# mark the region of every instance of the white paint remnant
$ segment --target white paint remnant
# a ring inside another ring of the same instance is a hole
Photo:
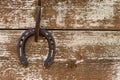
[[[69,59],[54,59],[54,62],[67,62]],[[77,64],[78,64],[84,61],[83,59],[79,60],[70,58],[71,59],[69,60],[74,60],[76,65]]]
[[[65,44],[69,47],[73,47],[74,46],[75,47],[76,46],[91,45],[101,45],[99,44],[106,45],[114,45],[114,44],[116,45],[120,45],[120,36],[112,36],[114,35],[110,36],[110,34],[109,34],[106,36],[105,37],[106,32],[92,32],[91,37],[90,34],[86,35],[88,34],[84,34],[84,32],[82,33],[74,32],[74,35],[72,36],[72,40],[71,40],[67,43]],[[106,33],[111,33],[112,32],[108,32]]]
[[[33,61],[31,62],[35,62],[37,60],[41,60],[42,61],[46,60],[48,54],[44,55],[38,54],[35,54],[31,55],[29,58],[28,56],[28,60]]]
[[[120,57],[94,57],[90,58],[86,58],[88,59],[93,60],[120,60]]]
[[[58,13],[56,19],[56,24],[60,26],[65,27],[65,22],[64,18],[66,17],[67,9],[68,5],[64,2],[59,2],[58,5],[53,7],[53,9],[55,9]]]
[[[11,54],[7,51],[0,51],[0,57],[9,57],[10,55]]]
[[[9,42],[9,37],[6,35],[4,33],[3,35],[1,31],[0,33],[0,43],[5,44],[3,43]]]
[[[118,63],[114,63],[116,64],[112,65],[112,69],[115,69],[113,70],[112,70],[115,75],[113,78],[111,75],[112,79],[113,80],[120,80],[120,64]]]
[[[114,14],[114,7],[113,6],[115,2],[114,1],[116,0],[104,0],[100,2],[93,1],[88,4],[90,5],[87,5],[89,10],[92,10],[90,11],[89,12],[86,17],[88,19],[86,20],[91,20],[95,21],[98,20],[109,19],[113,18]]]
[[[42,79],[42,75],[41,75],[41,69],[35,70],[34,67],[36,67],[33,65],[31,68],[30,67],[29,68],[25,68],[23,67],[23,68],[19,68],[19,70],[17,70],[17,74],[22,76],[22,80],[44,80]],[[21,78],[17,77],[17,80],[21,79]],[[27,73],[24,75],[24,73]],[[31,69],[32,68],[32,69]]]
[[[90,0],[87,5],[86,5],[82,7],[79,5],[75,5],[70,1],[72,0],[69,0],[67,4],[67,1],[61,2],[57,2],[59,3],[54,6],[52,6],[53,8],[57,13],[57,15],[52,17],[53,18],[50,19],[42,20],[42,24],[45,26],[49,26],[47,24],[49,23],[51,19],[55,19],[56,19],[56,22],[57,26],[61,27],[64,28],[62,27],[67,27],[66,24],[65,19],[68,15],[69,13],[70,18],[74,20],[73,22],[75,23],[70,23],[68,24],[74,28],[78,28],[82,27],[89,28],[92,26],[93,27],[97,27],[101,26],[106,27],[112,27],[115,25],[111,22],[104,24],[102,23],[101,25],[101,22],[97,22],[97,20],[102,20],[104,19],[113,20],[114,14],[114,7],[113,7],[115,3],[115,1],[120,1],[118,0],[106,0],[100,1],[94,0]],[[34,27],[35,22],[34,17],[30,14],[33,13],[35,10],[35,6],[32,6],[34,1],[24,1],[26,2],[26,6],[22,7],[20,5],[19,9],[18,7],[13,7],[13,5],[9,4],[9,6],[3,6],[3,8],[12,9],[14,10],[9,13],[4,14],[4,16],[7,16],[10,17],[6,19],[9,21],[11,21],[11,23],[6,23],[0,22],[0,27],[10,27],[14,29],[15,28],[22,27],[20,28],[25,27],[23,28],[28,27]],[[2,19],[2,17],[0,21],[5,21]],[[80,23],[76,21],[79,20],[80,20]],[[26,12],[22,10],[26,10],[28,12]],[[72,12],[69,11],[73,10],[72,11]]]
[[[14,68],[8,68],[2,71],[2,76],[6,76],[7,72],[10,71],[14,71],[12,72],[18,71]]]
[[[0,57],[9,57],[10,55],[10,53],[5,49],[7,49],[7,45],[3,45],[6,43],[9,43],[10,41],[9,37],[10,36],[6,35],[8,33],[5,34],[4,32],[0,32],[0,44],[1,42],[0,49]]]
[[[112,23],[102,24],[99,22],[96,21],[98,20],[102,20],[107,19],[112,20],[114,16],[114,7],[113,7],[115,3],[115,1],[118,1],[116,0],[108,0],[100,1],[102,2],[91,0],[93,1],[89,1],[89,2],[86,6],[82,8],[79,6],[72,5],[72,6],[66,3],[66,1],[62,2],[59,2],[56,6],[52,7],[58,12],[56,20],[56,22],[58,26],[66,27],[68,27],[64,25],[66,24],[65,21],[65,17],[68,15],[65,13],[69,13],[70,10],[73,10],[74,11],[74,15],[73,13],[69,15],[71,16],[70,17],[74,19],[75,21],[75,23],[69,23],[72,27],[77,28],[85,26],[86,27],[94,26],[95,27],[103,25],[106,27],[113,27],[114,25]],[[81,23],[77,23],[77,20],[83,21],[81,20],[86,20],[86,23],[85,24]],[[96,22],[91,22],[94,21]],[[69,2],[70,4],[70,1]]]
[[[83,59],[79,60],[78,60],[74,63],[77,64],[78,64],[84,61]]]
[[[4,62],[0,62],[0,67],[2,67]]]

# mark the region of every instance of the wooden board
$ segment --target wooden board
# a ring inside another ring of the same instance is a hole
[[[34,43],[34,37],[29,38],[26,44],[25,49],[26,54],[29,64],[30,65],[26,68],[21,65],[18,57],[17,46],[18,40],[20,36],[24,31],[26,29],[30,28],[34,28],[35,25],[36,13],[37,0],[0,0],[0,80],[119,80],[120,78],[120,0],[42,0],[42,6],[41,25],[48,29],[51,32],[55,39],[56,45],[56,53],[54,63],[47,69],[43,66],[43,62],[48,52],[48,48],[47,41],[43,37],[39,37],[38,43]]]
[[[120,1],[118,0],[49,0],[42,0],[42,18],[41,25],[49,29],[120,29]],[[35,24],[35,20],[36,16],[35,17],[36,11],[35,9],[36,7],[37,0],[10,0],[6,1],[4,0],[0,0],[0,28],[5,29],[3,28],[16,29],[21,29],[34,28]]]
[[[114,32],[106,31],[107,32],[99,31],[94,32],[90,31],[52,31],[55,38],[57,50],[56,55],[61,58],[70,58],[75,57],[82,56],[88,59],[89,58],[108,58],[113,57],[118,58],[116,57],[120,58],[119,52],[120,50],[120,32],[118,31],[112,31]],[[13,51],[14,53],[18,53],[16,52],[17,44],[18,40],[20,36],[23,31],[7,30],[1,30],[0,33],[0,41],[1,51],[9,51],[7,52]],[[45,52],[48,46],[47,45],[47,41],[41,37],[40,36],[40,41],[37,43],[34,42],[34,38],[32,37],[33,38],[29,39],[26,45],[26,49],[29,54],[34,53],[47,53]]]
[[[120,32],[118,31],[112,31],[114,32],[108,31],[94,31],[96,32],[88,31],[51,31],[55,38],[57,48],[56,53],[55,62],[50,68],[46,69],[44,68],[43,64],[43,60],[48,50],[46,40],[40,36],[39,41],[40,42],[36,43],[34,42],[34,38],[32,37],[27,41],[26,46],[26,53],[29,63],[29,67],[25,68],[20,64],[17,53],[17,43],[20,36],[24,31],[22,30],[16,30],[18,31],[12,30],[0,30],[0,80],[24,80],[22,79],[29,80],[35,79],[42,80],[49,80],[47,79],[56,80],[61,80],[61,76],[63,80],[81,80],[79,79],[86,80],[110,80],[114,79],[119,80],[119,76],[120,74],[119,70],[120,62],[119,63],[120,57]]]

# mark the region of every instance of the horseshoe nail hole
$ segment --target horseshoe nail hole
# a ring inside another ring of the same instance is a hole
[[[19,40],[22,41],[23,41],[23,39]]]
[[[54,41],[52,40],[49,42],[54,43]]]
[[[52,47],[54,44],[55,43],[51,43]]]

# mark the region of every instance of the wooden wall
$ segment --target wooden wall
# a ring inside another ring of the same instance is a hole
[[[34,42],[34,37],[29,38],[26,45],[26,54],[30,65],[26,68],[21,65],[17,53],[17,46],[18,40],[20,36],[25,30],[30,28],[34,28],[35,24],[35,20],[36,16],[35,15],[36,11],[35,11],[37,4],[37,0],[0,0],[0,80],[119,80],[120,78],[120,0],[42,0],[42,16],[41,25],[46,28],[51,32],[55,39],[56,45],[56,51],[55,62],[49,69],[45,69],[43,65],[43,60],[46,53],[47,55],[48,46],[45,39],[41,37],[39,38],[39,42],[37,43]]]

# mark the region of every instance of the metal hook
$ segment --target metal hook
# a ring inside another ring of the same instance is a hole
[[[50,33],[44,29],[38,27],[40,27],[40,21],[41,17],[40,19],[41,15],[41,0],[38,0],[37,12],[36,21],[35,29],[30,29],[25,31],[20,38],[18,44],[18,54],[21,62],[24,66],[28,66],[28,62],[26,57],[25,54],[25,44],[28,38],[34,35],[35,35],[35,42],[39,41],[38,40],[38,38],[40,35],[46,38],[48,42],[49,48],[49,52],[47,58],[44,62],[44,66],[46,67],[51,65],[53,63],[55,54],[55,42],[53,36],[50,34],[52,33]]]
[[[49,48],[49,52],[47,58],[44,62],[44,66],[47,67],[51,65],[53,63],[55,54],[55,43],[54,39],[51,34],[51,33],[47,31],[44,29],[39,28],[39,35],[40,33],[39,37],[40,35],[46,38],[48,42]],[[25,44],[28,38],[34,35],[35,34],[35,30],[33,29],[28,29],[30,30],[26,30],[22,35],[19,40],[18,45],[18,54],[21,62],[24,66],[28,66],[28,62],[26,57],[25,54]]]
[[[36,9],[37,10],[36,15],[36,19],[35,32],[35,42],[38,42],[39,32],[40,23],[41,17],[41,0],[38,0],[38,5]]]

